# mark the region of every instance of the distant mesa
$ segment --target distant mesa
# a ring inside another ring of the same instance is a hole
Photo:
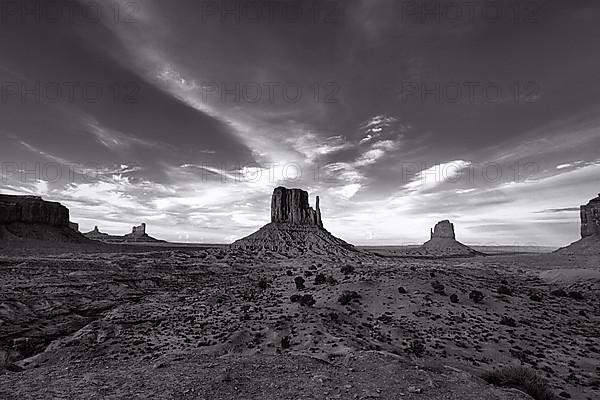
[[[86,238],[78,232],[78,225],[69,221],[69,210],[61,204],[56,202],[48,202],[37,196],[25,196],[0,194],[0,238],[4,241],[29,239],[34,240],[65,242],[87,242]]]
[[[580,229],[581,239],[572,243],[568,246],[559,249],[555,252],[565,254],[592,255],[600,255],[600,193],[597,197],[592,199],[585,205],[580,205]]]
[[[95,226],[93,230],[84,234],[84,236],[91,240],[100,241],[108,243],[129,243],[133,242],[146,243],[151,243],[164,242],[164,241],[153,238],[146,233],[146,224],[143,223],[139,226],[134,226],[131,233],[121,236],[107,234],[99,231],[98,226]]]
[[[430,239],[421,246],[397,248],[392,251],[393,256],[406,257],[429,258],[462,257],[469,257],[483,254],[457,241],[454,229],[454,225],[448,220],[442,220],[436,224],[434,228],[430,230]],[[381,252],[390,254],[385,251]]]
[[[424,243],[422,247],[424,251],[425,255],[442,256],[472,256],[482,254],[475,250],[457,241],[455,236],[454,225],[448,220],[444,220],[437,223],[431,233],[430,240]]]
[[[318,195],[316,199],[316,210],[310,206],[308,192],[300,189],[288,189],[284,187],[276,187],[272,195],[271,206],[271,222],[261,228],[256,232],[231,244],[231,249],[266,250],[288,254],[297,255],[306,253],[325,254],[345,254],[349,251],[358,252],[353,246],[329,233],[323,226]]]

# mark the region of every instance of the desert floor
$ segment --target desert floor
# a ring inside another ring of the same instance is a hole
[[[600,265],[598,258],[521,254],[449,259],[412,259],[378,256],[364,252],[346,257],[313,255],[293,258],[214,247],[196,248],[156,248],[131,246],[127,252],[101,247],[59,255],[0,251],[0,360],[0,399],[110,399],[114,398],[203,399],[528,399],[518,390],[493,387],[477,376],[505,365],[526,365],[536,370],[557,394],[575,399],[600,399]],[[469,298],[473,289],[484,294],[480,303]]]

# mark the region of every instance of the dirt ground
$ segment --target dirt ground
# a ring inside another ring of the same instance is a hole
[[[563,398],[600,399],[600,299],[600,266],[596,258],[552,255],[511,255],[431,260],[382,257],[366,253],[343,256],[305,256],[292,258],[276,254],[208,247],[204,248],[141,248],[124,252],[103,248],[98,252],[73,250],[61,255],[12,254],[0,257],[0,374],[0,397],[10,399],[70,398],[277,399],[371,399],[526,399],[518,390],[495,388],[477,377],[484,372],[508,365],[525,365],[535,370]],[[484,298],[472,295],[477,290]]]

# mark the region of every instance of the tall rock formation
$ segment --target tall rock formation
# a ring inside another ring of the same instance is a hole
[[[600,255],[600,195],[597,197],[592,199],[585,205],[580,205],[580,229],[581,239],[578,240],[565,247],[558,249],[556,252],[564,254],[589,255]]]
[[[9,195],[0,194],[0,237],[5,240],[18,239],[32,239],[50,241],[85,241],[84,237],[75,230],[76,224],[69,222],[69,210],[59,203],[45,201],[41,197]]]
[[[296,255],[308,253],[323,254],[345,254],[349,251],[356,252],[357,250],[351,245],[329,233],[323,226],[321,215],[319,197],[316,198],[316,210],[309,206],[308,193],[300,189],[288,189],[280,186],[274,189],[271,201],[271,222],[252,234],[233,243],[231,247],[235,249],[262,250],[267,250]]]
[[[316,210],[309,206],[308,193],[300,189],[287,189],[283,187],[277,187],[273,192],[271,204],[271,223],[288,223],[298,225],[306,225],[323,227],[319,207],[319,196],[316,197]]]
[[[454,225],[448,220],[444,220],[437,223],[431,233],[430,239],[438,238],[455,240]]]

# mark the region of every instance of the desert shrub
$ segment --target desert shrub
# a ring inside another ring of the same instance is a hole
[[[318,285],[326,283],[326,276],[322,273],[320,273],[315,276],[314,284],[317,285]]]
[[[401,294],[406,294],[407,292],[407,291],[404,287],[400,286],[399,288],[398,286],[398,292]]]
[[[335,312],[330,312],[327,316],[328,319],[333,322],[339,322],[339,315]]]
[[[584,300],[584,297],[582,293],[578,291],[570,291],[568,294],[569,297],[576,300]]]
[[[281,340],[281,348],[283,349],[287,349],[291,347],[290,337],[288,336],[283,336]]]
[[[469,298],[476,303],[477,303],[481,302],[484,298],[484,296],[482,292],[477,290],[472,290],[469,295]]]
[[[313,306],[316,302],[316,301],[312,295],[308,294],[301,296],[299,300],[299,304],[302,306],[306,306],[309,307]]]
[[[505,285],[501,285],[497,290],[498,293],[502,295],[506,295],[510,296],[512,295],[512,291],[509,287]]]
[[[433,287],[435,293],[439,294],[444,295],[446,294],[444,289],[444,285],[439,282],[438,280],[431,282],[431,286]]]
[[[450,301],[453,303],[457,303],[459,302],[459,298],[457,294],[452,294],[450,297]]]
[[[353,291],[343,291],[341,295],[339,296],[338,301],[340,304],[345,305],[349,304],[352,301],[361,297],[357,292]]]
[[[290,301],[293,303],[295,303],[299,301],[301,297],[301,295],[297,294],[295,294],[290,296]]]
[[[551,295],[555,297],[568,297],[568,295],[566,291],[564,289],[560,288],[550,292]]]
[[[500,322],[500,324],[505,325],[511,327],[516,327],[516,322],[512,317],[502,316]]]
[[[257,284],[258,288],[263,290],[267,289],[268,285],[268,281],[264,278],[261,278],[258,282]]]
[[[516,388],[528,394],[536,400],[557,400],[557,396],[549,389],[548,384],[544,379],[540,377],[530,368],[519,366],[509,366],[496,370],[487,372],[481,377],[487,382],[496,386]]]
[[[422,357],[424,354],[426,350],[426,348],[425,344],[423,340],[416,338],[418,339],[413,339],[406,350],[408,353],[413,354],[418,357]]]
[[[296,287],[299,290],[301,290],[305,288],[305,284],[304,286],[305,280],[301,277],[299,276],[294,279],[294,280]]]
[[[539,302],[543,300],[542,296],[538,293],[534,292],[531,292],[529,296],[530,300],[534,301]]]
[[[338,281],[332,276],[328,275],[326,280],[328,284],[332,286],[337,285]]]
[[[353,266],[351,265],[345,265],[340,268],[340,272],[344,274],[344,275],[348,275],[354,273],[355,270]]]

